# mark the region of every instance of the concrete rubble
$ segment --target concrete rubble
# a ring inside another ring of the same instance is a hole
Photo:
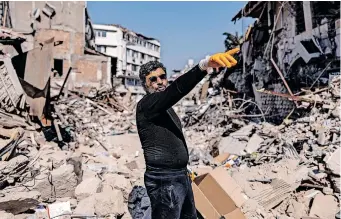
[[[32,51],[25,45],[27,36],[5,28],[0,28],[0,43],[4,42],[0,50],[8,56],[1,56],[0,75],[0,115],[0,219],[49,218],[51,214],[68,218],[110,218],[139,219],[150,214],[150,203],[146,190],[143,186],[144,160],[136,128],[135,113],[136,104],[140,97],[127,93],[120,93],[106,85],[80,90],[63,88],[68,78],[64,78],[60,86],[52,88],[46,86],[49,77],[44,77],[44,84],[35,85],[33,78],[20,76],[18,64],[15,60],[17,53],[6,40],[15,41],[28,51],[42,55],[36,50]],[[265,110],[269,103],[256,96],[251,97],[226,87],[229,72],[214,72],[208,76],[188,95],[174,107],[183,122],[185,136],[188,142],[190,168],[200,175],[222,165],[247,195],[248,200],[241,208],[247,218],[292,218],[335,218],[340,212],[340,129],[341,125],[340,96],[341,76],[331,77],[319,87],[296,86],[295,94],[287,95],[282,86],[276,87],[267,83],[271,78],[267,61],[261,61],[248,53],[250,44],[246,41],[242,47],[243,58],[247,59],[247,67],[259,79],[253,90],[246,84],[248,76],[235,70],[230,78],[239,90],[278,96],[283,99],[266,100],[276,102],[270,111]],[[50,54],[51,40],[43,44],[44,52]],[[48,15],[54,7],[47,3],[43,9]],[[280,51],[293,49],[291,40],[289,48],[282,48],[278,50],[279,57],[285,56]],[[303,64],[300,75],[311,70]],[[259,22],[253,31],[254,35],[261,30]],[[269,117],[276,112],[280,112],[274,121]],[[324,50],[329,49],[328,42],[323,43]],[[285,70],[288,59],[279,68]],[[264,88],[273,88],[277,93],[268,91]],[[279,46],[285,41],[281,35]],[[294,69],[298,71],[299,66],[293,64]],[[278,106],[284,104],[288,108],[284,109]],[[308,81],[312,80],[311,74]]]
[[[335,112],[340,110],[340,77],[336,77],[331,81],[331,85],[325,89],[315,91],[315,97],[321,100],[320,104],[308,103],[304,109],[294,109],[302,113],[301,118],[293,119],[288,116],[278,125],[265,122],[256,122],[245,119],[236,120],[233,116],[225,116],[224,121],[220,121],[212,126],[212,120],[203,120],[186,127],[185,132],[190,140],[191,154],[191,166],[192,170],[204,169],[202,167],[208,165],[214,168],[218,166],[224,166],[237,183],[242,187],[249,199],[242,208],[246,218],[280,218],[285,215],[291,218],[315,217],[322,218],[334,218],[339,211],[340,184],[340,130],[341,116]],[[228,107],[228,100],[219,107],[223,109]],[[215,105],[211,104],[210,108],[218,110]],[[218,158],[217,154],[223,155],[224,159]],[[215,135],[210,135],[212,130],[216,131]],[[321,142],[321,132],[325,137]],[[334,106],[326,109],[325,105]],[[218,118],[223,117],[222,113]]]

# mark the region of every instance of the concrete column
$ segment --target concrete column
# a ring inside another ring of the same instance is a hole
[[[312,31],[312,18],[311,9],[311,5],[310,1],[303,1],[304,18],[305,23],[305,27],[306,31]]]

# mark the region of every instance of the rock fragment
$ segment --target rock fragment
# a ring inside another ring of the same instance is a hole
[[[37,204],[39,204],[39,200],[40,194],[38,191],[31,191],[29,192],[21,192],[7,193],[4,197],[0,197],[0,210],[8,212],[14,214],[18,214],[26,211],[32,208],[36,207]]]
[[[100,192],[102,188],[102,182],[100,179],[96,178],[88,178],[84,180],[76,187],[75,191],[75,195],[79,201],[87,197],[96,193]]]

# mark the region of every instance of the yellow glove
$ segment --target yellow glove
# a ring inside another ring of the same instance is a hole
[[[209,59],[208,63],[208,67],[216,68],[223,67],[231,68],[237,64],[237,61],[233,58],[232,54],[233,55],[238,52],[239,52],[240,49],[239,48],[235,48],[233,49],[228,51],[224,53],[219,53],[212,55]]]

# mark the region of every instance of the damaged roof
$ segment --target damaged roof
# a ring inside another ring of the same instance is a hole
[[[266,2],[262,1],[249,1],[232,19],[231,21],[236,21],[243,17],[248,17],[257,18],[259,17]]]
[[[129,32],[135,34],[136,36],[144,38],[146,40],[155,40],[159,42],[159,40],[151,37],[148,37],[140,33],[138,33],[134,31],[128,29],[118,24],[111,24],[111,25],[119,28],[124,32]]]

